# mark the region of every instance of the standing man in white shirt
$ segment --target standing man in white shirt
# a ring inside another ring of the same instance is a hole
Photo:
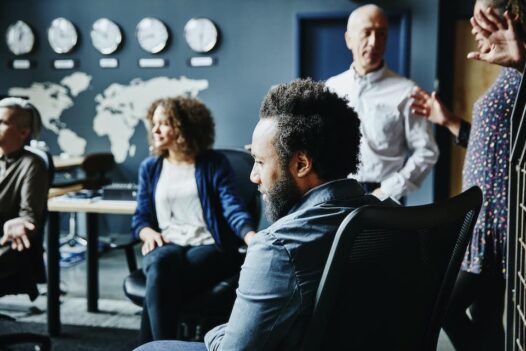
[[[412,89],[416,86],[414,82],[398,75],[389,69],[383,59],[387,40],[388,26],[387,18],[382,9],[375,5],[369,4],[357,8],[349,17],[345,39],[347,47],[352,51],[353,63],[348,70],[327,80],[326,86],[340,96],[346,98],[358,114],[361,121],[361,165],[355,177],[363,185],[366,190],[381,199],[388,197],[398,199],[410,192],[417,189],[438,159],[438,150],[429,122],[412,114],[410,110],[410,97]]]

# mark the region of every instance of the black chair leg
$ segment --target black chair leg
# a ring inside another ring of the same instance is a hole
[[[45,335],[34,334],[30,333],[18,333],[16,334],[12,334],[0,335],[0,346],[6,346],[15,344],[30,343],[37,344],[39,347],[38,351],[50,351],[51,347],[51,341],[49,337]]]
[[[9,321],[14,321],[12,322],[16,321],[16,319],[12,317],[5,314],[0,313],[0,320]]]
[[[126,261],[128,265],[129,272],[133,272],[137,270],[137,263],[135,254],[133,246],[129,246],[125,248]]]

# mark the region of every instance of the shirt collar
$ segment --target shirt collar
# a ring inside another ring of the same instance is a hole
[[[327,203],[344,199],[349,199],[353,197],[363,196],[365,194],[362,188],[355,179],[340,179],[338,180],[330,181],[313,188],[306,192],[300,200],[290,209],[289,214],[305,208],[313,207],[323,203]]]
[[[5,162],[9,165],[13,163],[21,157],[24,151],[24,148],[22,148],[8,155],[6,154],[4,154],[0,156],[0,160],[4,161]]]
[[[4,177],[6,174],[11,165],[15,163],[22,155],[24,151],[24,149],[20,149],[8,155],[4,154],[0,156],[0,179]]]
[[[385,61],[384,61],[379,69],[376,70],[368,73],[362,76],[363,75],[358,74],[354,66],[354,63],[351,64],[350,69],[352,76],[355,80],[361,81],[369,83],[373,83],[381,79],[384,75],[387,69],[387,65],[386,65]]]

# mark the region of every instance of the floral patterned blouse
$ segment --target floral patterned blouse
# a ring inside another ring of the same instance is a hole
[[[472,125],[463,172],[463,188],[467,189],[477,184],[483,192],[483,201],[480,213],[475,226],[472,240],[465,255],[461,270],[478,274],[489,266],[500,268],[505,273],[506,246],[508,205],[508,170],[510,139],[510,121],[521,78],[521,74],[517,70],[510,68],[503,68],[492,86],[477,101],[474,106]]]

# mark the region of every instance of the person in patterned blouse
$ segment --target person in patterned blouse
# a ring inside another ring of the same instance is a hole
[[[504,305],[508,203],[508,165],[510,142],[510,119],[522,76],[521,72],[524,65],[524,42],[517,39],[520,33],[525,33],[524,28],[524,11],[518,0],[478,0],[475,5],[474,16],[471,20],[479,51],[468,54],[468,58],[504,65],[493,85],[475,102],[471,125],[449,111],[438,98],[435,92],[429,94],[419,89],[414,90],[412,107],[415,113],[425,116],[432,122],[447,127],[454,136],[456,143],[468,148],[463,170],[463,190],[475,185],[482,189],[484,195],[482,207],[474,229],[472,241],[467,251],[452,295],[444,329],[457,350],[504,350],[504,329],[502,324]],[[511,50],[498,47],[492,40],[490,30],[504,38],[514,38],[516,55],[510,55]],[[471,320],[465,313],[470,308]],[[499,49],[502,55],[496,55]]]

